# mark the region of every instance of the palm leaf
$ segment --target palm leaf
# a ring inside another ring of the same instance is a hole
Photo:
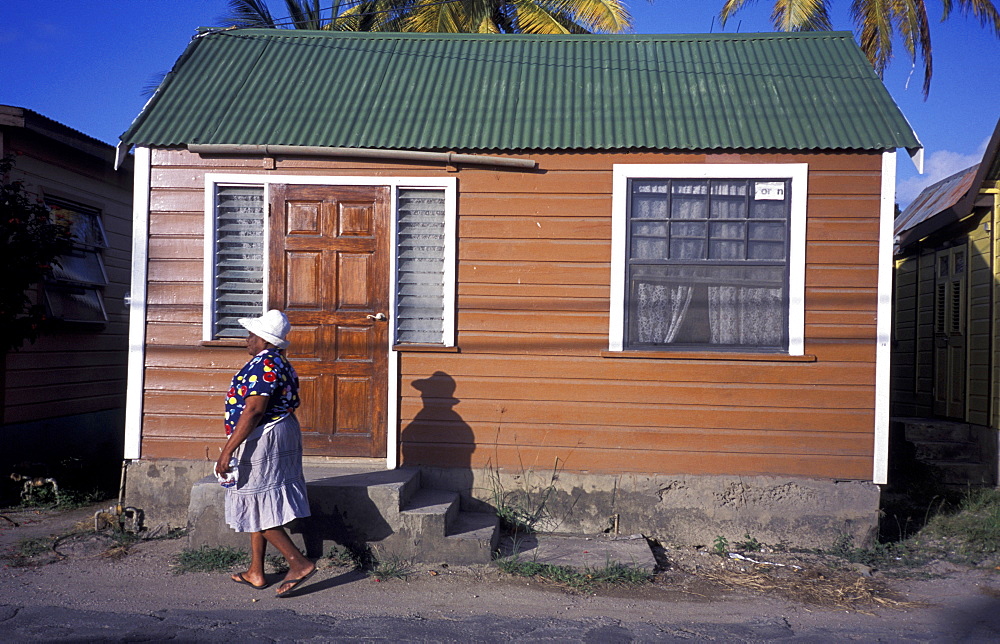
[[[228,0],[228,13],[220,19],[224,26],[232,25],[242,28],[275,28],[276,24],[264,0]]]
[[[621,0],[554,0],[543,4],[551,6],[555,14],[563,16],[571,20],[575,24],[593,33],[623,33],[631,28],[631,17],[627,9]]]
[[[755,0],[725,0],[722,8],[720,12],[720,23],[724,26],[730,17],[748,4],[752,4]]]
[[[410,32],[439,33],[460,33],[464,31],[467,23],[467,16],[464,10],[464,3],[459,2],[443,3],[438,0],[418,0],[405,18],[403,30]]]
[[[777,30],[788,32],[803,31],[826,31],[832,29],[827,0],[776,0],[771,15],[772,23]]]
[[[1000,12],[991,0],[958,0],[959,9],[964,17],[968,17],[970,13],[979,21],[981,26],[986,27],[992,26],[993,32],[1000,37]],[[942,21],[948,18],[953,8],[952,0],[942,0],[942,10],[943,8]]]

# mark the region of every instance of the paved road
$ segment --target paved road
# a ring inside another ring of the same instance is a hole
[[[653,623],[624,622],[611,617],[581,619],[525,618],[487,614],[465,618],[377,617],[343,618],[321,615],[301,615],[290,609],[255,610],[164,610],[143,614],[88,610],[46,606],[0,606],[0,636],[6,642],[193,642],[218,643],[369,641],[414,642],[490,642],[529,641],[614,643],[621,642],[722,641],[729,642],[933,641],[937,642],[970,641],[994,642],[1000,640],[1000,621],[996,618],[997,604],[991,603],[992,621],[984,620],[976,624],[940,624],[941,628],[927,629],[925,624],[900,625],[894,621],[873,621],[866,629],[854,624],[795,627],[786,618],[772,617],[740,618],[734,623],[703,622]]]
[[[322,569],[294,599],[273,598],[274,587],[259,592],[230,582],[226,575],[213,573],[172,574],[171,560],[184,546],[183,540],[143,542],[120,560],[104,557],[104,543],[63,544],[62,559],[37,567],[0,567],[0,642],[210,642],[217,644],[252,642],[504,642],[513,640],[560,642],[670,642],[674,641],[799,642],[863,641],[868,642],[1000,642],[1000,571],[955,571],[942,577],[912,581],[899,591],[912,604],[903,609],[879,609],[874,615],[817,608],[775,598],[722,593],[708,597],[664,586],[597,595],[569,594],[499,575],[494,569],[430,569],[418,568],[408,582],[396,579],[379,584],[357,572],[336,568]],[[25,522],[16,530],[0,526],[0,546],[8,546],[27,535],[49,533],[51,526]]]

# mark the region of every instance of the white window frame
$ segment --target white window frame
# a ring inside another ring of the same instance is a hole
[[[204,341],[225,340],[233,340],[233,338],[215,338],[216,311],[215,301],[217,224],[217,188],[231,186],[263,188],[264,231],[262,255],[263,281],[262,315],[268,309],[267,302],[269,230],[268,221],[268,190],[266,184],[254,182],[225,182],[219,181],[212,184],[210,188],[206,188],[204,238],[203,295],[203,326],[202,335]]]
[[[626,286],[625,281],[627,256],[628,188],[630,179],[764,179],[789,180],[791,184],[789,247],[788,324],[788,355],[799,356],[804,355],[804,306],[805,284],[806,214],[808,179],[808,164],[614,164],[613,169],[611,277],[610,300],[609,351],[624,352],[625,326]]]
[[[397,273],[396,260],[397,238],[397,196],[400,189],[432,189],[445,190],[445,256],[443,337],[441,347],[455,347],[455,307],[457,272],[457,177],[375,177],[353,176],[314,176],[259,174],[236,174],[206,173],[205,178],[205,197],[203,307],[202,340],[214,341],[214,261],[216,206],[216,188],[221,185],[263,186],[266,210],[270,203],[270,185],[275,184],[346,186],[386,186],[390,188],[391,232],[387,251],[390,262],[389,298],[392,320],[396,319],[396,291]],[[269,243],[268,232],[269,226],[265,225],[264,254],[264,284],[268,284]],[[270,308],[266,285],[261,314]],[[391,343],[395,343],[395,323]],[[265,222],[270,214],[266,213]]]

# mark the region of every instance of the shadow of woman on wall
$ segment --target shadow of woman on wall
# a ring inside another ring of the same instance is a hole
[[[455,397],[456,383],[450,375],[442,371],[436,371],[430,377],[411,381],[411,386],[420,392],[422,407],[403,429],[400,436],[401,464],[405,467],[420,467],[422,487],[449,490],[461,493],[463,510],[472,504],[472,489],[474,477],[472,470],[472,455],[475,449],[475,437],[472,429],[453,408],[461,401]]]

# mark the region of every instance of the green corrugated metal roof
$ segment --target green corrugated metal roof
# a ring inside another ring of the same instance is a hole
[[[124,143],[154,147],[199,143],[260,144],[467,151],[586,149],[761,150],[861,149],[878,150],[921,147],[916,137],[849,33],[674,35],[587,35],[557,36],[366,33],[247,29],[204,33],[193,40],[152,100],[122,137]]]

